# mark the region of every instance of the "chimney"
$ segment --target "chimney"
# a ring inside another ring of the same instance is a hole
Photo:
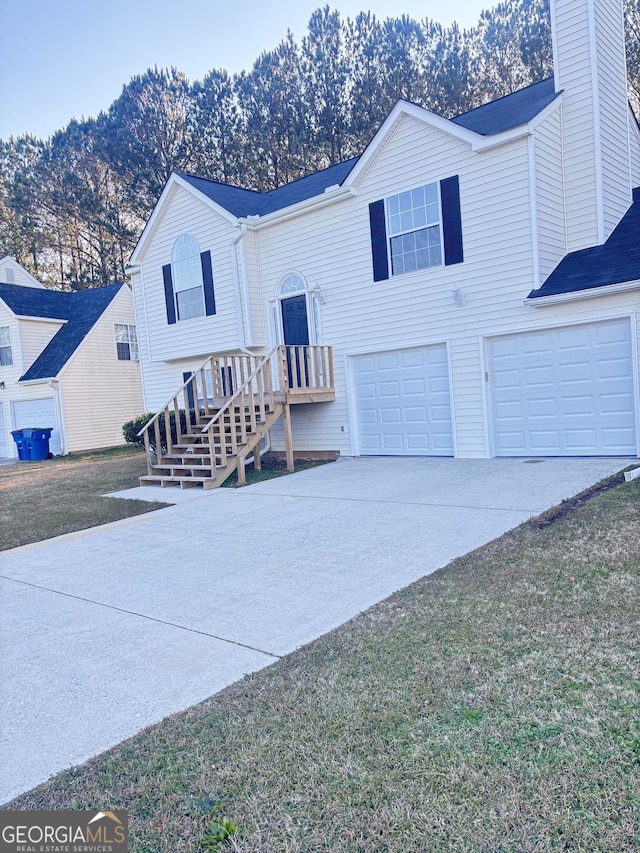
[[[568,250],[572,251],[604,243],[632,202],[631,173],[623,0],[550,0],[555,84],[556,91],[563,90],[562,122]]]

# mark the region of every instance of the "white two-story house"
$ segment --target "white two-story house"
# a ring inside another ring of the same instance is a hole
[[[271,448],[283,451],[291,435],[296,451],[364,455],[542,456],[638,455],[638,314],[640,303],[640,189],[640,130],[627,101],[622,0],[551,0],[555,76],[450,120],[406,102],[399,102],[361,156],[263,194],[183,174],[172,174],[133,254],[130,265],[139,334],[145,409],[158,412],[173,395],[173,407],[201,409],[168,451],[165,468],[149,470],[160,479],[182,480],[185,445],[206,433],[220,407],[274,347],[285,345],[268,387],[299,392],[286,400],[284,416],[270,424]]]

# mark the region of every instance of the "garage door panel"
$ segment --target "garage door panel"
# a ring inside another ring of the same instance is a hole
[[[603,394],[600,399],[602,414],[619,415],[627,415],[633,408],[633,398],[632,394],[628,393],[619,394],[615,393]]]
[[[361,454],[388,455],[453,455],[453,441],[447,353],[446,345],[403,351],[396,353],[354,358],[354,375],[356,387],[357,415]]]
[[[402,368],[409,368],[416,367],[421,371],[423,362],[421,354],[419,351],[408,351],[400,354],[400,364]]]
[[[492,341],[488,345],[495,447],[497,455],[636,455],[635,404],[630,321],[612,320],[580,326],[526,333]],[[504,363],[504,354],[507,350],[514,353],[509,367]]]
[[[598,366],[598,375],[600,379],[621,379],[625,381],[627,377],[631,372],[631,360],[628,358],[610,358],[599,361]]]
[[[424,406],[420,407],[407,407],[404,411],[406,423],[415,423],[424,424],[428,423],[427,411],[427,407]]]
[[[381,413],[381,423],[385,424],[394,423],[401,423],[402,421],[401,413],[399,409],[396,408],[392,409],[383,409]]]
[[[562,410],[564,416],[581,415],[595,416],[597,414],[594,410],[596,401],[590,396],[575,396],[571,397],[565,397],[562,401],[563,405]]]
[[[413,395],[422,396],[425,394],[425,380],[421,378],[419,379],[414,379],[402,382],[402,389],[405,396],[409,396]]]
[[[397,371],[398,367],[398,360],[396,355],[385,355],[377,358],[377,371],[381,373],[388,370]]]

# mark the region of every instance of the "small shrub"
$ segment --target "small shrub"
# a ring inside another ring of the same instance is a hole
[[[144,447],[144,437],[137,435],[149,421],[154,417],[154,413],[145,413],[123,424],[123,435],[127,443],[136,444]],[[160,449],[163,453],[167,451],[165,426],[165,416],[163,412],[158,418],[158,422],[161,445]],[[170,426],[172,443],[177,441],[176,417],[175,412],[170,412]],[[187,413],[182,408],[179,412],[181,429],[184,432],[188,431],[187,420]],[[155,430],[152,426],[149,432],[150,448],[156,453],[156,439]],[[191,409],[189,413],[190,422],[195,422],[195,410]]]

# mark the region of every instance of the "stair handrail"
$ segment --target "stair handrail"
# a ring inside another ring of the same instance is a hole
[[[170,397],[166,404],[159,409],[156,413],[145,425],[136,436],[141,437],[156,421],[179,395],[192,382],[194,375],[205,369],[207,365],[214,356],[209,356],[200,366],[193,371],[191,371],[188,379],[184,381],[183,385]]]
[[[267,365],[278,350],[278,346],[275,346],[270,353],[262,358],[253,371],[245,380],[240,387],[225,403],[206,424],[201,427],[201,433],[203,434],[207,432],[219,418],[223,414],[228,411],[230,406],[235,403],[236,399],[242,395],[253,380],[263,369]]]

